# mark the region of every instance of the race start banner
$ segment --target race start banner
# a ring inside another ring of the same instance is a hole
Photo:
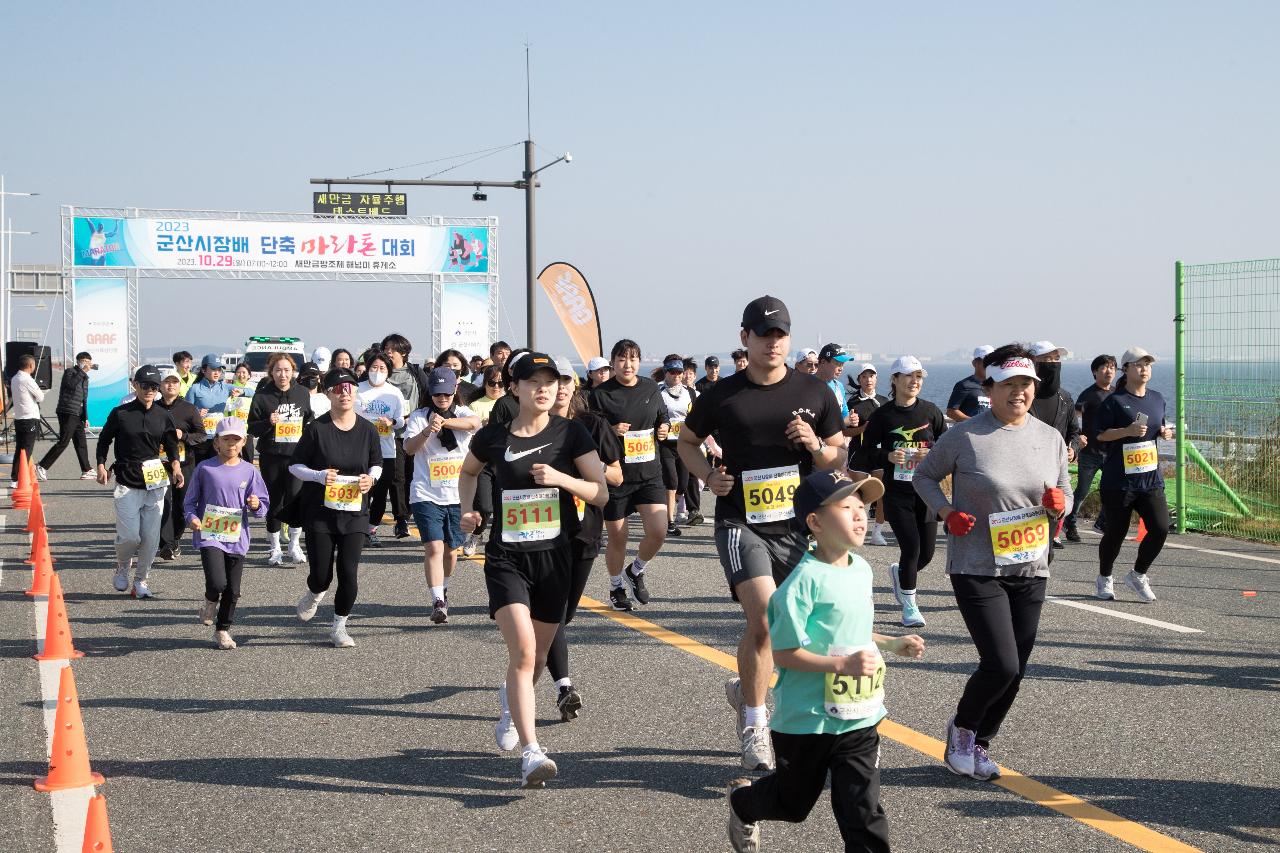
[[[109,414],[130,391],[128,281],[123,278],[74,278],[72,295],[74,316],[72,338],[74,346],[71,352],[88,352],[99,367],[90,374],[87,403],[89,425],[96,428],[104,425]]]
[[[488,274],[490,270],[490,235],[487,227],[335,221],[314,222],[201,219],[115,218],[75,216],[73,226],[74,266],[192,271],[329,272],[412,274]]]

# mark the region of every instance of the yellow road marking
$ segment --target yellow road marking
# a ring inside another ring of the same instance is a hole
[[[1196,848],[1002,766],[1002,775],[992,783],[1041,806],[1053,810],[1133,846],[1151,853],[1203,853]],[[614,611],[603,603],[585,596],[581,600],[581,607],[730,671],[737,672],[737,662],[735,657],[627,612]],[[945,747],[945,742],[916,731],[886,718],[879,725],[880,733],[890,739],[941,762]]]

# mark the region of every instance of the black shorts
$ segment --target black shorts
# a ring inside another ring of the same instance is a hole
[[[609,487],[609,502],[603,507],[603,516],[606,521],[617,521],[627,518],[638,506],[656,504],[665,508],[667,504],[667,492],[661,477],[634,483],[624,483],[617,487]]]
[[[557,625],[565,615],[571,579],[572,558],[569,544],[563,543],[551,549],[536,551],[519,551],[510,549],[491,541],[485,549],[484,576],[489,599],[489,616],[494,618],[498,610],[505,606],[518,603],[528,606],[533,620]]]
[[[737,584],[753,578],[771,576],[778,585],[786,579],[805,553],[808,546],[807,537],[796,530],[778,535],[769,535],[757,532],[744,522],[729,520],[717,520],[715,532],[717,551],[734,601],[738,600],[735,588]]]
[[[679,457],[676,447],[665,441],[659,448],[660,461],[662,468],[662,478],[665,488],[669,491],[677,491],[682,492],[687,484],[688,475],[683,462]]]

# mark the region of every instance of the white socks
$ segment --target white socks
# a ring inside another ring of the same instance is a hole
[[[531,741],[529,744],[525,745],[522,751],[523,755],[529,755],[530,753],[541,752],[541,748],[537,741]]]
[[[625,585],[621,574],[610,577],[610,584],[613,589],[621,588]]]
[[[743,706],[744,717],[744,724],[748,727],[759,727],[768,725],[768,715],[766,705],[756,706]]]
[[[443,601],[445,593],[445,586],[433,586],[429,588],[434,601]]]
[[[290,530],[289,542],[291,549],[296,549],[300,547],[300,542],[302,531],[300,528],[295,527]]]
[[[268,533],[269,539],[269,545],[272,550],[280,550],[280,544],[281,535],[279,531]]]
[[[570,677],[565,677],[555,681],[553,686],[557,689],[571,687],[572,683]]]
[[[349,616],[339,616],[335,614],[333,618],[333,624],[332,626],[333,630],[345,629]]]
[[[635,574],[640,574],[646,569],[646,561],[642,560],[637,556],[632,562]]]
[[[677,514],[685,513],[686,509],[686,498],[682,496],[677,498],[676,506]]]

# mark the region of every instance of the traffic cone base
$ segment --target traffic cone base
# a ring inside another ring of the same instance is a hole
[[[98,794],[89,799],[88,811],[82,848],[82,853],[113,853],[113,849],[110,832],[105,799],[102,794]]]
[[[35,780],[34,786],[37,791],[46,792],[104,784],[105,778],[90,769],[87,745],[73,674],[70,665],[61,669],[52,748],[48,775]]]
[[[36,661],[82,658],[85,654],[74,648],[60,579],[55,573],[50,580],[47,621],[43,653],[33,656]]]

